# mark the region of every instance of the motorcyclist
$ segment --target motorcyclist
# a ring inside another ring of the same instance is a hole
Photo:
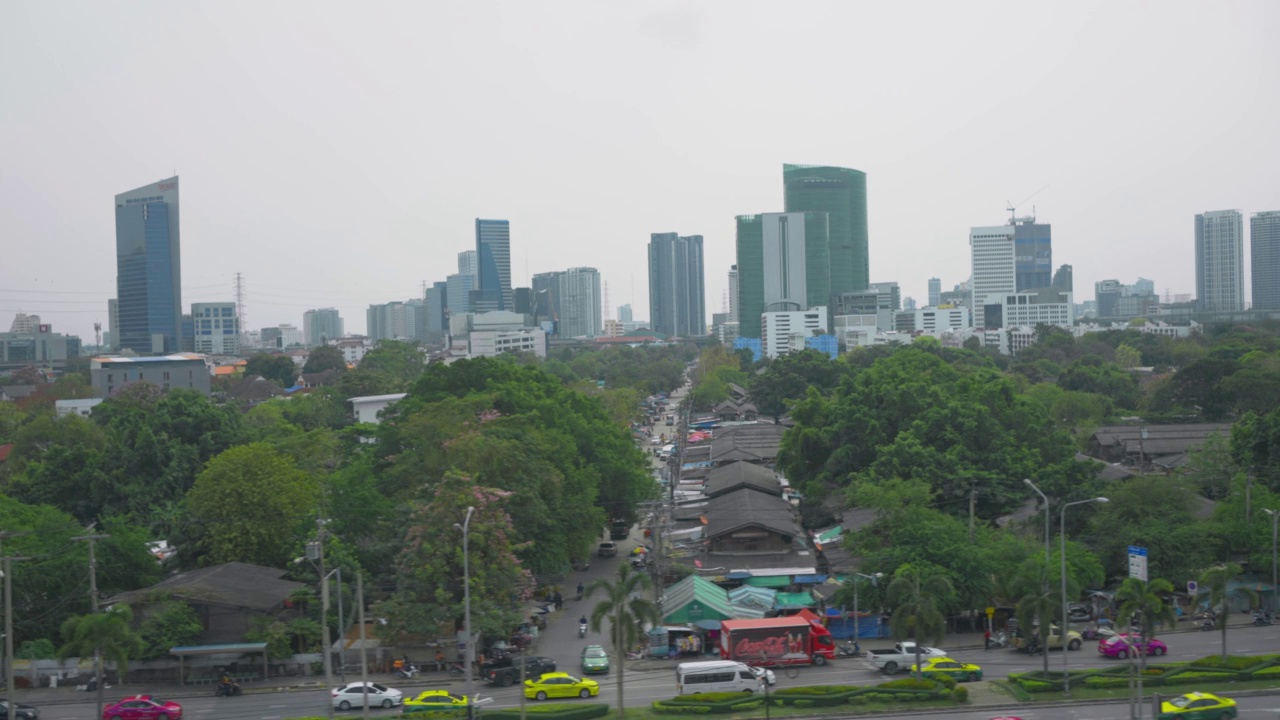
[[[579,582],[577,586],[577,597],[580,601],[584,594],[585,587],[583,583]]]
[[[224,672],[219,680],[219,684],[221,692],[226,695],[230,695],[235,682],[228,674]]]

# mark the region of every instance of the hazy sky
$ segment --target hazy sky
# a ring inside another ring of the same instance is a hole
[[[1049,186],[1020,208],[1053,225],[1054,265],[1074,264],[1077,301],[1091,299],[1096,279],[1152,277],[1159,292],[1194,293],[1193,214],[1213,209],[1280,210],[1280,2],[717,2],[80,2],[7,0],[0,9],[0,332],[21,309],[92,342],[92,322],[106,322],[106,299],[115,295],[114,194],[180,174],[184,303],[231,300],[234,272],[245,274],[248,327],[297,324],[308,307],[338,306],[350,331],[363,331],[367,305],[419,296],[421,284],[456,272],[456,253],[474,247],[474,217],[511,220],[513,285],[527,285],[529,274],[581,265],[598,267],[608,285],[611,316],[623,302],[648,318],[646,247],[651,231],[705,235],[708,313],[721,310],[734,253],[734,215],[782,210],[782,163],[838,164],[867,172],[871,280],[900,282],[904,296],[926,299],[926,278],[939,276],[945,290],[969,276],[967,228],[1007,221],[1005,207]]]

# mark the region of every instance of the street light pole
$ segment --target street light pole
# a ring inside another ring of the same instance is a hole
[[[1024,483],[1039,495],[1042,499],[1044,506],[1045,527],[1044,532],[1045,561],[1047,566],[1050,560],[1050,514],[1049,501],[1046,495],[1029,479],[1024,479]]]
[[[858,578],[861,577],[870,579],[875,584],[882,575],[882,573],[877,573],[870,575],[859,573],[854,573],[852,580],[853,589],[854,607],[855,629],[854,633],[855,643],[859,642],[860,636],[860,631],[859,622],[860,618],[858,598]]]
[[[460,525],[455,523],[455,527],[461,530],[463,535],[464,589],[464,627],[465,639],[464,660],[466,665],[465,684],[465,693],[468,699],[468,709],[474,700],[473,693],[473,679],[472,675],[474,662],[471,617],[469,572],[469,523],[475,508],[468,506],[464,522]]]
[[[1065,512],[1068,507],[1095,502],[1108,503],[1109,499],[1105,497],[1097,497],[1064,504],[1060,510],[1061,566],[1061,583],[1062,623],[1059,631],[1062,645],[1064,692],[1064,697],[1070,697],[1070,683],[1068,671],[1068,640],[1069,618],[1068,605],[1065,524]]]
[[[1273,612],[1280,607],[1277,603],[1277,593],[1280,589],[1277,585],[1277,541],[1280,534],[1280,511],[1271,509],[1264,509],[1264,512],[1271,516],[1273,533],[1273,557],[1272,588],[1272,608]]]

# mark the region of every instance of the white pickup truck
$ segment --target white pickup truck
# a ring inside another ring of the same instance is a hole
[[[868,650],[866,658],[866,663],[869,668],[891,675],[911,667],[916,663],[916,644],[911,642],[898,642],[890,649]],[[940,649],[924,646],[920,646],[920,662],[936,657],[946,657],[946,652]]]

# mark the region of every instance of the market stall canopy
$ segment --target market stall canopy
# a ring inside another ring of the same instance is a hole
[[[665,590],[662,600],[663,623],[695,622],[704,619],[725,620],[733,617],[733,611],[726,591],[711,581],[696,575],[690,575]]]

